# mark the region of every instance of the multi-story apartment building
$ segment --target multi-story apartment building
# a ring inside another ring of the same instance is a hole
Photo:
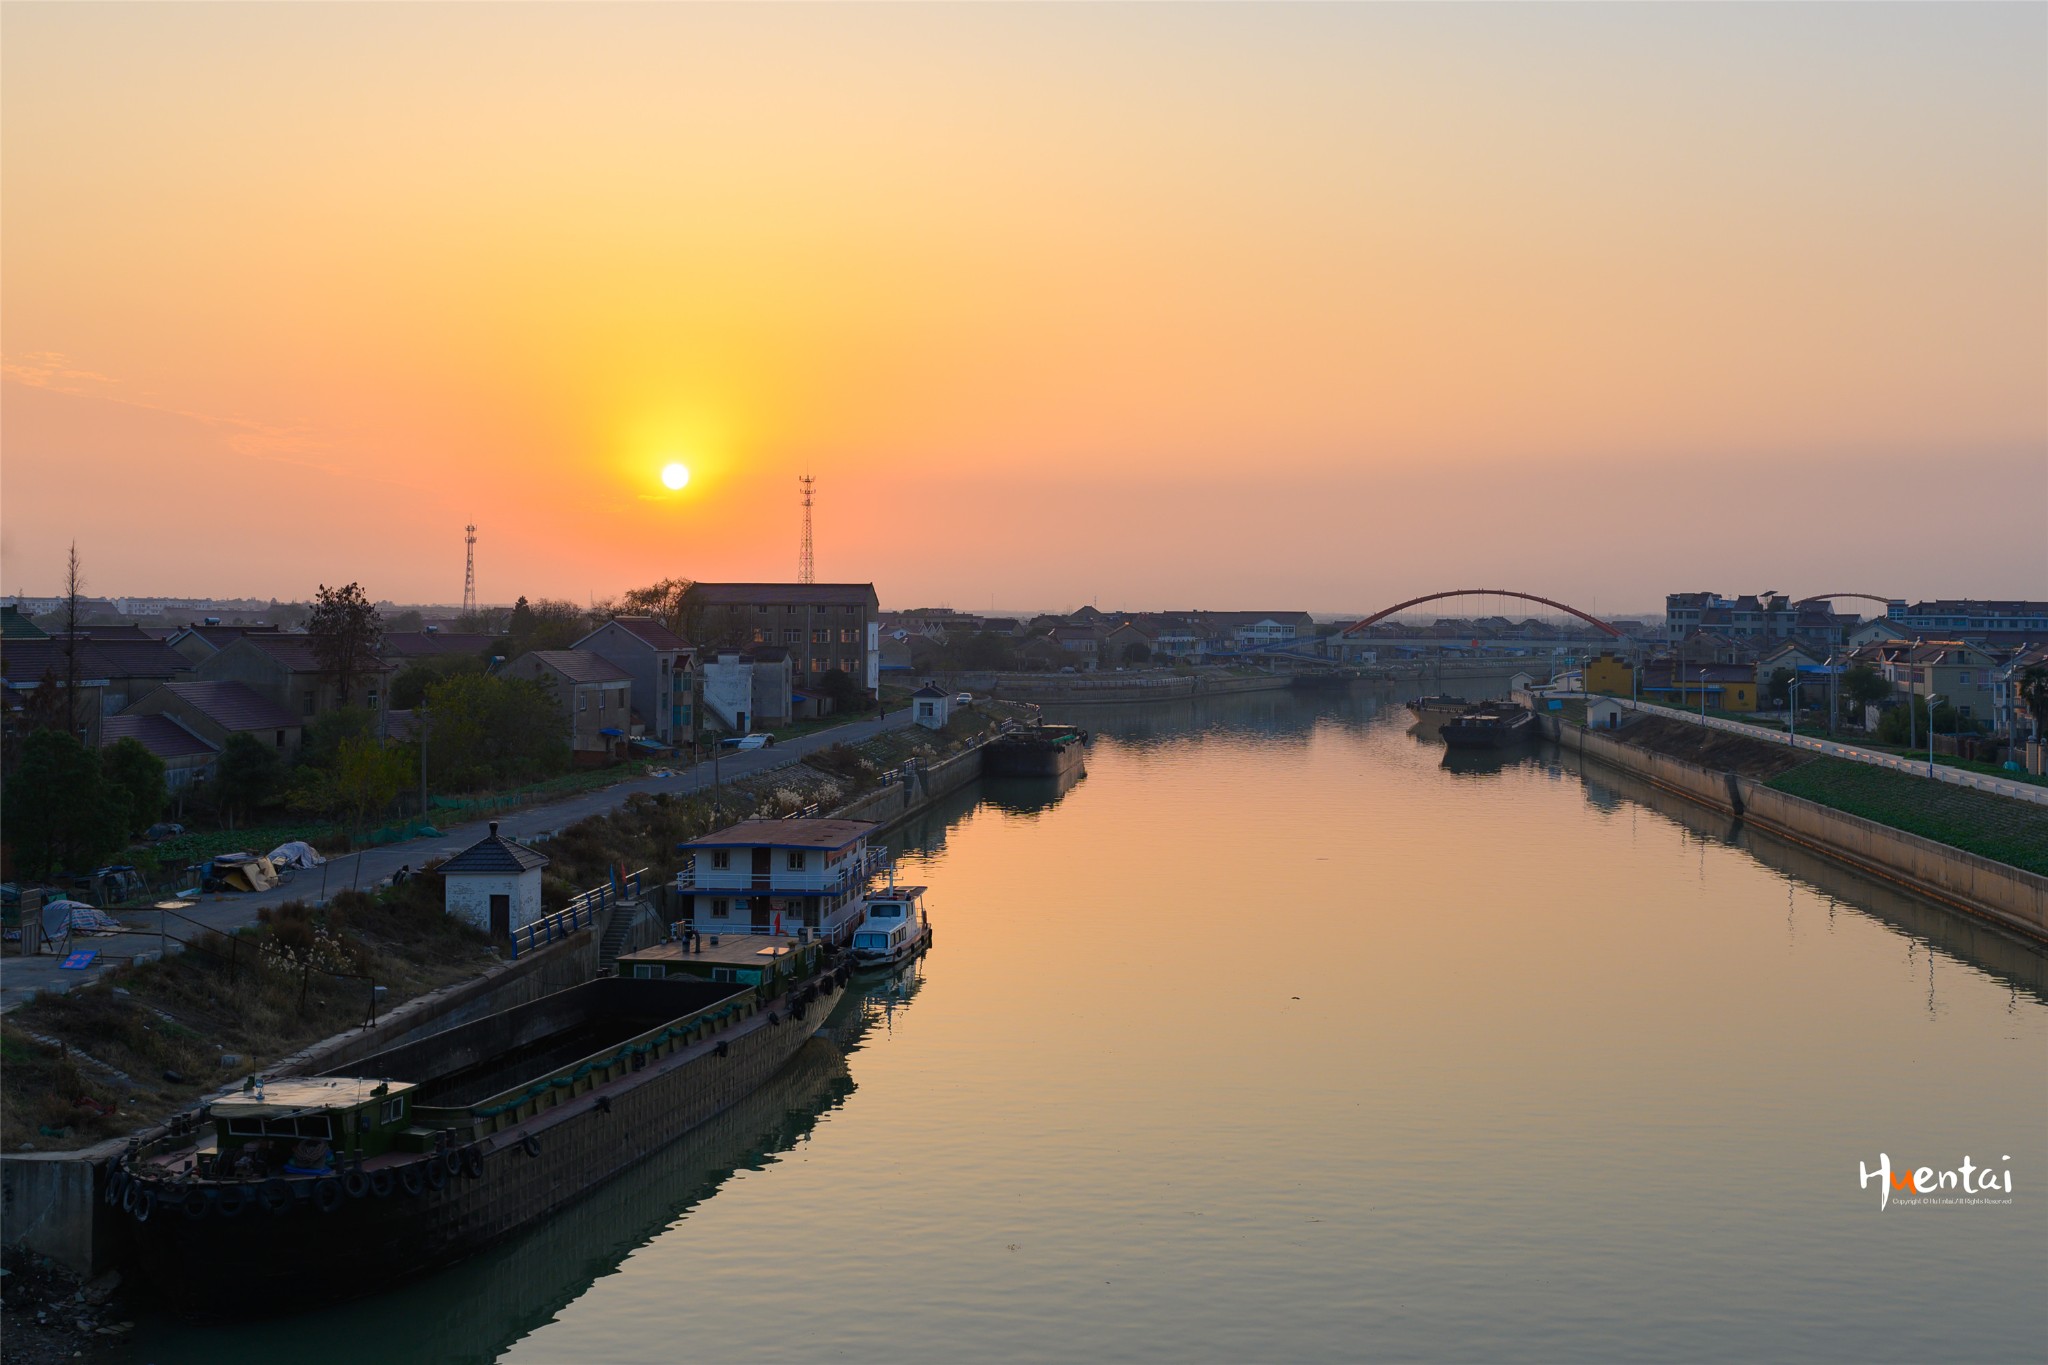
[[[877,595],[873,584],[697,583],[689,590],[693,621],[689,631],[697,644],[706,647],[780,646],[788,652],[797,687],[820,688],[827,673],[838,670],[851,676],[857,687],[873,695],[879,686],[880,650]]]
[[[1836,616],[1829,602],[1817,600],[1796,601],[1779,593],[1725,597],[1713,592],[1668,593],[1663,635],[1666,643],[1675,644],[1700,630],[1733,639],[1747,641],[1795,639],[1818,645],[1838,644],[1844,621]]]
[[[2006,600],[1939,599],[1908,604],[1901,601],[1891,603],[1886,618],[1911,635],[1936,635],[1950,639],[1972,639],[1992,635],[2029,635],[2036,638],[2048,637],[2048,601]]]

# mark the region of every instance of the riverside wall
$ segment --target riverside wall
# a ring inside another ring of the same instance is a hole
[[[1826,854],[1858,869],[2037,941],[2048,942],[2048,878],[1768,787],[1756,779],[1714,770],[1637,747],[1620,738],[1566,723],[1556,716],[1540,715],[1538,720],[1548,737],[1587,758],[1640,776],[1657,787],[1734,816],[1759,829]]]

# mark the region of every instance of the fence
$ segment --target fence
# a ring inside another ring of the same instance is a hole
[[[2038,804],[2048,805],[2048,787],[2006,780],[1938,764],[1931,767],[1928,762],[1827,740],[1787,733],[1775,728],[1744,723],[1657,704],[1616,698],[1618,705],[1641,713],[1677,719],[1738,735],[1877,766]]]
[[[566,903],[562,909],[515,928],[511,936],[511,955],[515,959],[521,954],[560,940],[596,924],[601,916],[618,900],[638,898],[642,893],[648,869],[642,868],[579,894]]]

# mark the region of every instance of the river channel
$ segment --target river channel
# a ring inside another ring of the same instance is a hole
[[[165,1365],[477,1362],[1121,1360],[2036,1361],[2048,1333],[2048,971],[2039,952],[1550,748],[1456,765],[1389,695],[1363,690],[1323,697],[1280,694],[1072,713],[1096,733],[1086,776],[1067,790],[984,783],[905,831],[899,875],[927,887],[937,946],[907,977],[841,1013],[774,1086],[565,1217],[404,1292],[312,1315],[211,1329],[145,1320],[133,1358]],[[1885,1153],[1893,1166],[2010,1170],[2010,1203],[1903,1204],[1858,1177]]]

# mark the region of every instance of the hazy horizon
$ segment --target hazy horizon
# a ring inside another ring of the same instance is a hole
[[[5,354],[0,590],[53,593],[75,538],[92,582],[139,594],[309,596],[316,583],[358,581],[378,599],[460,598],[463,525],[477,522],[479,595],[588,599],[668,576],[730,581],[795,577],[801,471],[818,475],[817,576],[875,582],[886,603],[1021,601],[1362,611],[1456,585],[1505,586],[1626,614],[1677,590],[2040,598],[2048,583],[2048,10],[2038,6],[1149,6],[1145,7],[67,6],[0,6],[0,348]]]

